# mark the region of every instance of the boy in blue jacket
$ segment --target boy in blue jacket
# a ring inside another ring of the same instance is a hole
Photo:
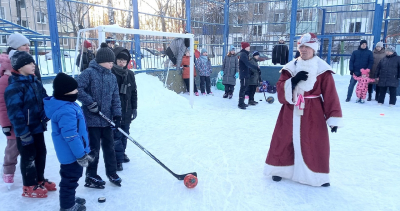
[[[60,188],[60,206],[62,211],[82,211],[87,209],[84,207],[85,200],[80,198],[75,198],[75,190],[78,186],[78,181],[83,173],[83,167],[87,167],[89,162],[94,159],[87,154],[90,152],[88,135],[84,116],[80,107],[76,102],[78,94],[78,83],[71,77],[63,73],[59,73],[53,81],[53,97],[48,97],[43,100],[46,114],[51,119],[52,131],[52,137],[57,156],[60,163],[60,173],[61,177]]]
[[[31,55],[24,51],[16,51],[11,58],[11,64],[14,70],[18,71],[19,74],[13,72],[9,79],[9,86],[6,88],[4,96],[7,109],[7,113],[12,125],[17,138],[17,147],[21,157],[20,164],[23,182],[23,192],[22,196],[34,198],[43,198],[47,197],[47,192],[56,190],[55,184],[44,178],[44,172],[46,161],[46,147],[43,133],[46,131],[46,126],[48,119],[45,114],[43,107],[43,98],[48,96],[41,82],[34,76],[35,68],[35,63]]]

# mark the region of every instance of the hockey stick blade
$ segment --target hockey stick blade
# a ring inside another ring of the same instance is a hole
[[[176,174],[172,171],[159,160],[142,146],[135,140],[126,133],[121,128],[117,128],[118,130],[138,147],[149,156],[154,160],[166,170],[179,180],[184,180],[185,176],[189,174],[191,174],[197,177],[197,173],[196,172],[179,175]],[[98,114],[110,124],[115,127],[115,123],[113,122],[101,112]]]

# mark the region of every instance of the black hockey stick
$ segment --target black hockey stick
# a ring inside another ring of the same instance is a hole
[[[138,147],[148,155],[160,165],[169,172],[176,178],[179,180],[184,180],[185,176],[189,174],[191,174],[197,177],[197,173],[195,172],[179,175],[174,173],[159,160],[142,146],[126,133],[120,128],[117,128],[118,130],[130,140]],[[99,112],[99,115],[103,118],[113,126],[115,127],[115,123],[113,122],[108,118],[101,112]]]
[[[263,92],[265,100],[265,102],[267,102],[268,104],[266,96],[264,90]]]

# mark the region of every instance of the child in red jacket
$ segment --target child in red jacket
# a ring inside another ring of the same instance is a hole
[[[183,56],[181,65],[183,68],[182,73],[182,77],[186,85],[187,91],[188,92],[190,92],[190,85],[189,81],[190,77],[190,53],[189,49],[185,52],[185,56]],[[199,96],[197,88],[195,81],[194,82],[194,92],[196,96]],[[194,67],[193,66],[194,76],[195,78],[196,76],[196,71]]]
[[[11,75],[11,72],[16,72],[12,69],[10,60],[8,54],[2,53],[4,54],[0,54],[0,77],[1,75],[0,82],[0,123],[3,132],[7,139],[7,144],[5,149],[5,153],[3,165],[3,173],[2,177],[7,186],[9,190],[14,182],[14,175],[16,168],[17,163],[17,159],[19,154],[16,141],[16,137],[10,121],[7,114],[7,110],[4,98],[4,92],[8,85],[8,80]]]

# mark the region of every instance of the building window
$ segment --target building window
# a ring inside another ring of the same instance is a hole
[[[262,36],[262,25],[255,25],[257,26],[253,26],[253,35],[258,36]]]
[[[236,37],[232,39],[234,40],[234,43],[241,43],[243,41],[242,37]]]
[[[237,15],[234,19],[234,27],[241,27],[242,26],[244,21],[243,22],[243,18],[239,15]]]
[[[6,35],[1,35],[1,41],[0,39],[1,43],[0,44],[7,44],[7,39]]]
[[[26,5],[25,0],[17,0],[19,3],[19,7],[22,8],[26,8]]]
[[[22,20],[21,22],[21,26],[26,27],[27,29],[28,25],[28,22],[26,20]]]
[[[274,21],[275,23],[280,22],[282,22],[284,14],[282,13],[278,13],[274,14]]]
[[[68,39],[64,38],[61,40],[64,42],[62,42],[64,46],[67,46],[68,44]]]
[[[326,20],[327,18],[326,23],[329,24],[336,24],[337,18],[337,14],[335,13],[327,13],[326,16]]]
[[[37,13],[37,23],[46,23],[45,18],[45,14],[39,11],[35,12]]]
[[[0,18],[5,19],[6,18],[5,13],[5,8],[4,7],[0,7]]]
[[[366,3],[373,2],[370,0],[351,0],[351,4],[355,4]]]
[[[263,3],[255,3],[255,9],[254,13],[257,14],[263,14]]]
[[[196,17],[192,20],[194,21],[193,24],[193,28],[201,28],[202,27],[202,23],[198,22],[203,20],[202,19],[201,17]]]
[[[350,23],[349,28],[349,33],[360,33],[361,31],[361,22],[352,22],[354,23]]]
[[[302,9],[304,10],[299,10],[297,13],[297,20],[300,21],[310,22],[314,21],[314,18],[316,15],[317,14],[315,9]]]

